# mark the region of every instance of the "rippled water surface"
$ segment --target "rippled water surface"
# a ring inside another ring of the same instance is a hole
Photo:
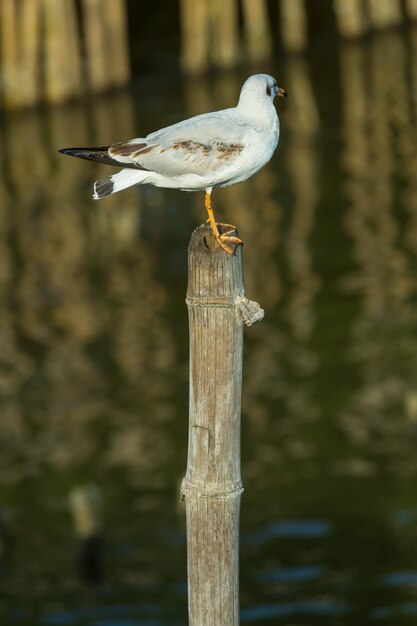
[[[213,193],[218,219],[237,224],[243,241],[247,294],[266,309],[265,321],[245,331],[242,454],[244,486],[241,520],[241,620],[244,625],[347,626],[416,624],[417,616],[417,66],[417,32],[389,34],[332,50],[316,48],[309,59],[288,58],[275,67],[254,68],[276,74],[290,97],[279,103],[283,139],[272,162],[247,183]],[[56,154],[57,147],[84,144],[99,145],[143,134],[192,114],[233,104],[247,70],[191,82],[172,77],[141,80],[129,91],[41,112],[18,114],[1,120],[0,221],[0,619],[2,624],[118,626],[184,626],[187,622],[184,512],[177,495],[186,464],[188,328],[185,303],[187,246],[191,231],[205,219],[201,195],[150,188],[133,189],[97,204],[91,198],[92,183],[108,169]],[[92,509],[102,511],[102,531],[93,543],[83,541],[87,515],[80,504],[86,495]]]

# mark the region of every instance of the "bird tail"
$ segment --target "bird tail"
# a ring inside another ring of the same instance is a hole
[[[108,196],[125,189],[131,186],[145,182],[148,172],[142,170],[122,169],[122,170],[103,179],[99,180],[94,183],[94,188],[93,199],[98,200],[106,196]]]

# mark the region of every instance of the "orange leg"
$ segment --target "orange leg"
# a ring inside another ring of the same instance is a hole
[[[243,243],[241,239],[237,235],[237,231],[235,226],[227,224],[217,224],[215,220],[211,199],[211,194],[206,192],[205,193],[205,205],[208,215],[208,221],[211,227],[214,236],[219,246],[226,252],[230,254],[235,254],[238,245]]]

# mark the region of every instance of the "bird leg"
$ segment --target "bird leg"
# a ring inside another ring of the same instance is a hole
[[[205,205],[208,215],[208,221],[211,227],[214,236],[219,246],[226,252],[230,254],[235,254],[238,245],[243,244],[242,240],[238,236],[237,230],[235,226],[228,224],[217,224],[215,220],[211,199],[211,194],[206,191],[205,194]]]

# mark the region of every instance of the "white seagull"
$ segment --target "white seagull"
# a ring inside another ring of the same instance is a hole
[[[242,243],[234,226],[216,223],[211,202],[212,188],[223,187],[244,181],[254,174],[270,160],[278,144],[279,138],[279,120],[273,101],[276,95],[287,96],[286,91],[278,86],[274,78],[265,74],[257,74],[248,78],[242,87],[237,107],[198,115],[152,133],[143,138],[138,138],[104,147],[78,148],[64,148],[59,152],[80,158],[123,167],[119,172],[95,182],[93,198],[100,199],[137,184],[151,184],[158,187],[177,188],[187,191],[205,191],[205,206],[212,231],[217,242],[227,253],[234,254],[238,245]]]

